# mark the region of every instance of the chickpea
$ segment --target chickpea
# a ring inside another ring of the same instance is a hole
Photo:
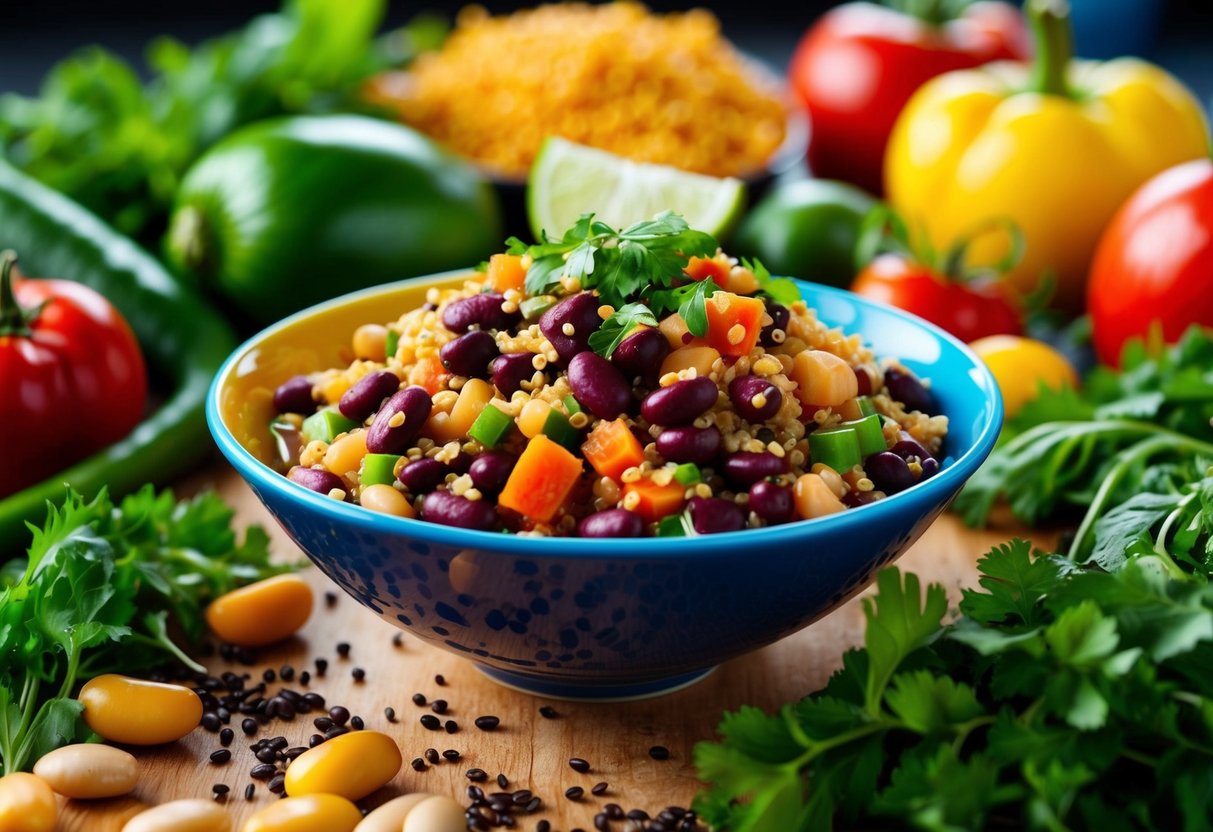
[[[352,341],[354,353],[358,359],[370,361],[383,362],[386,358],[386,350],[387,328],[378,324],[364,324],[355,330]]]
[[[804,520],[844,511],[846,507],[839,499],[820,475],[813,473],[807,473],[798,478],[794,485],[794,499],[797,515]]]
[[[338,736],[305,752],[292,762],[286,773],[285,782],[287,793],[296,796],[319,794],[337,795],[353,800],[359,800],[389,782],[400,771],[403,761],[398,745],[390,736],[380,732],[364,730]]]
[[[307,621],[313,607],[313,594],[310,585],[298,575],[279,575],[230,592],[213,601],[206,611],[207,624],[213,632],[226,642],[246,647],[259,647],[276,642],[291,636]]]
[[[389,485],[383,484],[375,484],[365,487],[362,491],[360,497],[360,503],[364,507],[374,511],[401,517],[415,518],[416,513],[413,507],[401,492]]]
[[[229,832],[232,828],[231,821],[223,807],[211,800],[197,799],[183,799],[162,804],[134,816],[122,828],[122,832]]]
[[[258,812],[243,825],[242,832],[352,832],[362,819],[361,813],[355,805],[344,797],[330,794],[312,794],[290,797],[279,800]]]
[[[367,453],[367,430],[357,429],[336,440],[328,446],[323,458],[324,467],[333,473],[342,476],[358,471],[363,459]]]
[[[83,718],[90,728],[106,740],[132,745],[153,745],[173,742],[191,732],[200,722],[203,708],[200,698],[191,689],[176,685],[150,682],[114,674],[107,674],[94,678],[84,685],[78,698],[84,706]]]
[[[81,799],[109,798],[126,794],[133,790],[138,781],[139,771],[136,759],[124,750],[103,744],[82,743],[69,745],[51,751],[38,760],[32,770],[58,793],[70,798]]]
[[[52,788],[37,776],[17,771],[0,778],[0,828],[8,832],[53,832],[56,825],[58,807]]]

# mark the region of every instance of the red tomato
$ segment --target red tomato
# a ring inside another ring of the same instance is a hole
[[[808,151],[809,165],[817,177],[850,181],[877,195],[882,192],[882,169],[886,142],[896,118],[912,94],[929,79],[949,71],[975,67],[994,60],[1026,60],[1031,44],[1021,14],[1002,2],[978,2],[966,8],[958,17],[938,25],[873,3],[855,2],[837,7],[819,19],[799,43],[789,69],[790,80],[808,110],[812,127]]]
[[[1164,341],[1173,342],[1193,323],[1213,327],[1213,162],[1204,159],[1185,163],[1162,172],[1141,186],[1117,213],[1103,233],[1094,258],[1088,284],[1087,304],[1092,322],[1095,347],[1101,361],[1116,367],[1127,338],[1148,336],[1152,327],[1159,328]]]
[[[0,266],[0,383],[5,391],[0,397],[0,422],[8,439],[5,464],[0,467],[0,498],[48,477],[129,434],[143,417],[147,395],[147,378],[139,345],[126,322],[104,297],[85,285],[65,280],[14,280],[12,255],[6,253]]]
[[[897,307],[930,321],[966,343],[986,336],[1004,334],[1017,335],[1022,332],[1020,314],[1009,294],[998,282],[961,282],[949,281],[930,268],[910,261],[898,254],[882,254],[859,274],[851,288],[856,294]]]

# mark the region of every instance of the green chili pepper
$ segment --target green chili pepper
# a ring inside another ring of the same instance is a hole
[[[0,161],[0,249],[12,248],[21,252],[23,271],[31,276],[77,280],[102,293],[123,315],[136,334],[153,377],[168,394],[164,402],[125,439],[37,485],[0,500],[0,553],[13,549],[27,537],[25,522],[42,523],[47,501],[60,502],[66,494],[65,481],[89,499],[104,486],[114,495],[132,492],[148,481],[164,483],[192,468],[206,456],[212,446],[205,424],[204,409],[207,392],[216,370],[237,345],[231,328],[200,296],[180,286],[155,259],[80,206]]]

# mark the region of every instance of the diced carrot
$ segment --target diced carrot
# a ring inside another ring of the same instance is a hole
[[[409,384],[421,385],[432,396],[446,387],[445,381],[450,376],[437,355],[419,359],[409,372],[408,377]]]
[[[517,255],[499,253],[491,256],[489,262],[486,283],[494,291],[502,294],[511,289],[520,290],[524,288],[526,272],[522,265],[522,258]]]
[[[697,338],[691,345],[673,351],[664,359],[660,369],[660,376],[672,372],[676,373],[694,367],[698,376],[707,376],[716,360],[721,357],[719,352],[715,348],[697,343]]]
[[[666,338],[671,350],[676,350],[687,345],[693,338],[684,320],[675,311],[660,322],[659,329]]]
[[[766,308],[759,298],[741,296],[726,292],[717,292],[706,300],[708,323],[707,341],[723,355],[735,357],[748,354],[756,344],[762,328],[761,323]]]
[[[691,257],[684,271],[692,280],[699,281],[710,278],[722,289],[727,288],[728,276],[732,266],[723,255],[718,255],[712,258]]]
[[[582,462],[566,449],[543,434],[531,438],[516,464],[498,498],[498,504],[513,510],[534,521],[548,522],[555,516],[582,474]]]
[[[685,501],[685,486],[674,480],[666,485],[658,485],[650,479],[643,479],[636,482],[625,484],[623,491],[624,497],[624,505],[637,513],[648,522],[654,522],[681,510]],[[634,501],[629,497],[633,494],[638,495],[638,500]]]
[[[618,480],[627,468],[639,466],[644,462],[644,451],[640,443],[622,418],[610,422],[602,421],[592,430],[581,447],[583,456],[600,475]]]

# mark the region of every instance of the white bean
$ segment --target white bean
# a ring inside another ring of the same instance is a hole
[[[402,832],[464,832],[466,826],[465,809],[457,802],[445,796],[434,796],[421,802],[409,812],[405,819]]]
[[[398,797],[383,804],[366,816],[355,828],[354,832],[401,832],[406,818],[415,807],[434,796],[427,793],[415,793]]]
[[[138,781],[139,773],[136,759],[125,750],[93,742],[65,746],[51,751],[38,760],[32,771],[58,793],[70,798],[81,799],[109,798],[126,794],[133,790]]]
[[[159,805],[133,817],[122,828],[122,832],[231,832],[231,821],[222,806],[210,800],[198,799],[183,799]]]

